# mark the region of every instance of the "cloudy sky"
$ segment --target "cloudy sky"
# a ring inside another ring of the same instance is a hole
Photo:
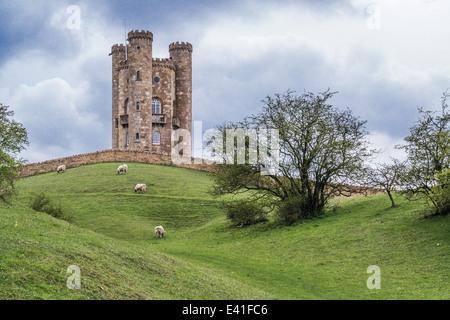
[[[450,0],[339,0],[318,1],[248,0],[145,0],[132,1],[0,0],[0,102],[10,106],[15,112],[15,119],[23,123],[29,132],[30,147],[22,155],[32,162],[111,148],[111,64],[110,49],[113,44],[125,42],[125,30],[144,29],[154,33],[153,57],[164,58],[169,56],[168,45],[176,40],[193,43],[193,121],[201,121],[204,131],[226,120],[235,121],[260,111],[264,97],[288,90],[322,92],[328,89],[339,92],[331,102],[338,108],[350,108],[356,115],[365,120],[375,146],[384,150],[383,157],[402,156],[393,146],[401,142],[418,116],[417,106],[439,111],[442,93],[450,86]]]

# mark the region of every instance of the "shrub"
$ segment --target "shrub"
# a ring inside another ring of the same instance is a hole
[[[14,187],[13,180],[9,178],[0,176],[0,203],[3,202],[7,204],[10,203],[10,199],[14,194],[15,196],[15,191]]]
[[[50,197],[43,192],[42,192],[30,198],[29,203],[29,207],[36,211],[46,213],[56,218],[61,219],[68,221],[72,221],[72,217],[67,210],[66,210],[59,204],[55,204],[50,198]]]
[[[35,211],[41,212],[45,212],[43,208],[50,204],[50,199],[43,191],[35,196],[30,198],[29,203],[29,207]]]
[[[432,188],[429,195],[429,199],[434,206],[435,214],[438,215],[446,215],[450,213],[450,169],[448,169],[437,175],[437,185]]]
[[[68,214],[65,209],[60,205],[62,204],[50,204],[44,208],[44,212],[45,212],[53,217],[66,220]]]
[[[289,225],[300,220],[307,218],[315,214],[311,208],[308,201],[306,197],[300,196],[291,197],[284,200],[280,202],[277,214],[277,218],[282,221],[286,224]]]
[[[267,214],[264,210],[263,205],[254,201],[242,200],[238,200],[230,203],[225,203],[225,209],[227,212],[227,218],[232,222],[234,226],[245,226],[267,221]]]

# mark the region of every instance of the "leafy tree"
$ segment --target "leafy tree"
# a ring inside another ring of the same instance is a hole
[[[22,124],[12,119],[14,113],[12,110],[8,110],[9,107],[0,103],[0,201],[6,202],[10,196],[14,193],[14,180],[17,175],[18,167],[24,163],[24,159],[18,159],[17,155],[20,151],[24,150],[26,145],[28,145],[28,138],[26,130]]]
[[[420,115],[418,120],[414,126],[410,128],[410,135],[404,139],[407,144],[396,146],[400,149],[404,149],[407,154],[407,171],[403,176],[402,181],[404,192],[410,199],[415,198],[424,198],[435,207],[437,214],[444,213],[439,210],[439,206],[430,195],[435,187],[439,188],[443,178],[439,178],[442,173],[450,168],[450,112],[447,102],[449,95],[447,91],[442,96],[440,112],[427,111],[419,107],[418,110]]]
[[[291,198],[300,198],[302,205],[302,213],[296,215],[302,218],[321,212],[330,197],[337,195],[349,195],[353,192],[351,186],[360,181],[366,161],[373,155],[374,151],[369,149],[366,138],[365,121],[358,120],[349,109],[341,111],[326,102],[336,93],[328,91],[319,94],[307,93],[296,95],[290,90],[283,94],[265,98],[263,110],[259,114],[250,116],[243,121],[228,127],[240,127],[248,132],[252,129],[259,133],[274,128],[278,134],[278,144],[270,144],[267,148],[268,159],[274,159],[274,154],[278,152],[278,170],[262,173],[268,166],[269,161],[260,155],[264,153],[259,143],[257,147],[257,161],[250,162],[250,151],[245,153],[246,163],[231,163],[221,164],[213,175],[214,185],[212,192],[216,196],[249,192],[255,197],[263,197],[272,201],[274,207]],[[250,138],[246,140],[246,145],[255,147]],[[234,160],[237,158],[226,154],[226,158]],[[227,130],[222,126],[221,131]]]

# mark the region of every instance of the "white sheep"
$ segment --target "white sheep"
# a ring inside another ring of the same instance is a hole
[[[126,164],[122,164],[124,165],[120,165],[117,170],[117,173],[120,174],[121,172],[126,173],[128,168]]]
[[[162,226],[158,226],[156,227],[155,228],[155,237],[160,238],[162,238],[164,235],[165,230],[164,229]]]
[[[146,190],[146,185],[144,184],[137,184],[134,189],[135,193],[140,192],[144,193]]]
[[[57,173],[59,174],[61,172],[65,172],[66,168],[66,167],[65,165],[61,165],[57,167]]]

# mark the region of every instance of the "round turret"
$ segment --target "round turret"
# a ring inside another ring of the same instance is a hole
[[[188,42],[175,42],[169,45],[170,58],[173,60],[176,73],[175,85],[176,107],[175,117],[180,121],[179,127],[191,131],[192,117],[192,58],[193,46]]]
[[[188,42],[175,42],[169,45],[169,52],[177,50],[185,50],[189,52],[192,52],[193,50],[193,45]]]
[[[125,47],[123,44],[116,44],[112,46],[111,50],[111,54],[121,53],[125,53],[126,48]]]
[[[128,34],[128,40],[130,43],[136,40],[142,39],[146,39],[152,41],[153,41],[153,36],[152,32],[148,31],[140,30],[142,31],[135,30],[134,31],[130,31]]]

